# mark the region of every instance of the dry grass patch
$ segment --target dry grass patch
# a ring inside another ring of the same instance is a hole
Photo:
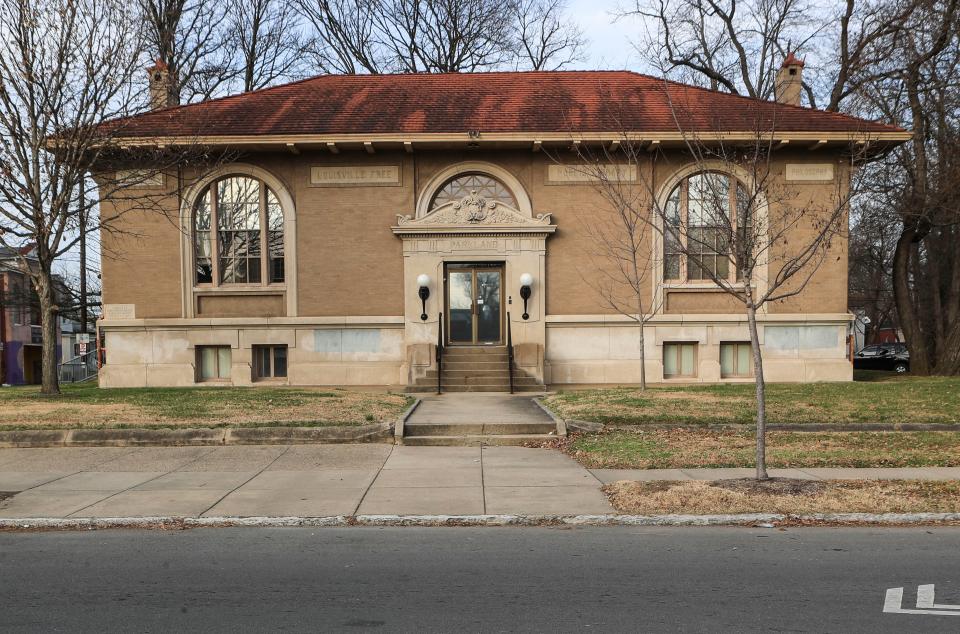
[[[405,395],[380,392],[367,392],[338,389],[272,387],[218,387],[101,389],[94,385],[64,386],[61,396],[45,397],[34,387],[0,389],[0,430],[51,428],[76,428],[264,426],[279,425],[291,426],[354,425],[395,420],[413,399]]]
[[[773,479],[767,482],[740,480],[709,482],[643,482],[621,481],[606,485],[603,489],[619,513],[642,515],[760,513],[801,514],[826,513],[904,513],[927,512],[950,513],[960,512],[960,482],[953,481],[941,482],[907,480],[895,481],[802,481],[783,479]]]
[[[767,384],[768,421],[774,424],[831,423],[842,424],[867,423],[913,423],[960,424],[960,377],[929,377],[899,376],[891,373],[857,372],[857,381],[841,383]],[[651,423],[724,424],[753,424],[755,416],[755,386],[751,383],[736,384],[656,386],[643,391],[636,388],[609,388],[562,392],[545,398],[545,403],[563,418],[614,424],[639,425]]]
[[[947,431],[943,432],[768,432],[767,437],[767,452],[768,466],[778,468],[831,467],[895,467],[960,466],[960,432]],[[635,468],[639,469],[749,467],[755,466],[755,436],[751,432],[686,429],[662,430],[646,430],[640,429],[618,430],[575,437],[563,448],[577,460],[589,468]]]

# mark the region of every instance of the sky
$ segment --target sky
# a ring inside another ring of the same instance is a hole
[[[620,0],[570,0],[569,13],[572,19],[579,24],[588,39],[585,59],[571,67],[581,69],[627,69],[640,70],[639,57],[632,42],[641,32],[642,27],[636,18],[622,18],[615,21],[618,8],[626,5]]]

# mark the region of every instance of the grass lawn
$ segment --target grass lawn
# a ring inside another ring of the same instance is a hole
[[[960,466],[960,432],[769,432],[767,436],[767,466],[773,468],[834,467],[891,467]],[[754,467],[755,435],[745,431],[712,431],[691,429],[649,430],[636,429],[611,431],[574,437],[564,449],[588,468],[636,468],[641,469],[717,467]]]
[[[829,481],[817,482],[785,480],[762,483],[746,480],[729,480],[714,482],[617,482],[605,486],[604,490],[619,513],[644,515],[673,514],[781,513],[786,514],[839,513],[869,513],[960,512],[960,482],[892,481]]]
[[[917,423],[960,424],[960,377],[918,377],[879,372],[857,372],[854,383],[767,384],[767,415],[769,423]],[[755,392],[754,384],[741,384],[657,386],[643,391],[636,388],[612,388],[562,392],[548,397],[544,402],[562,418],[613,424],[640,425],[647,423],[684,423],[701,424],[724,423],[754,424]]]
[[[37,386],[0,388],[0,430],[77,427],[105,428],[144,427],[295,426],[354,425],[393,420],[412,402],[412,398],[401,394],[354,391],[339,389],[270,387],[153,388],[102,389],[93,384],[62,385],[63,394],[57,397],[41,396]]]

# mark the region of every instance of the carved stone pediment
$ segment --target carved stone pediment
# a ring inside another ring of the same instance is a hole
[[[441,205],[421,218],[398,214],[397,226],[411,229],[415,227],[453,228],[458,227],[551,227],[551,214],[539,214],[533,219],[522,212],[499,201],[489,200],[480,195],[474,190],[462,199]]]

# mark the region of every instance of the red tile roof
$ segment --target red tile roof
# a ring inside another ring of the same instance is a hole
[[[326,75],[248,93],[145,113],[115,122],[125,137],[380,134],[462,133],[474,129],[482,133],[701,132],[769,130],[799,132],[901,132],[899,128],[835,113],[762,101],[685,85],[627,71],[563,71],[559,72],[511,72],[460,74]]]

